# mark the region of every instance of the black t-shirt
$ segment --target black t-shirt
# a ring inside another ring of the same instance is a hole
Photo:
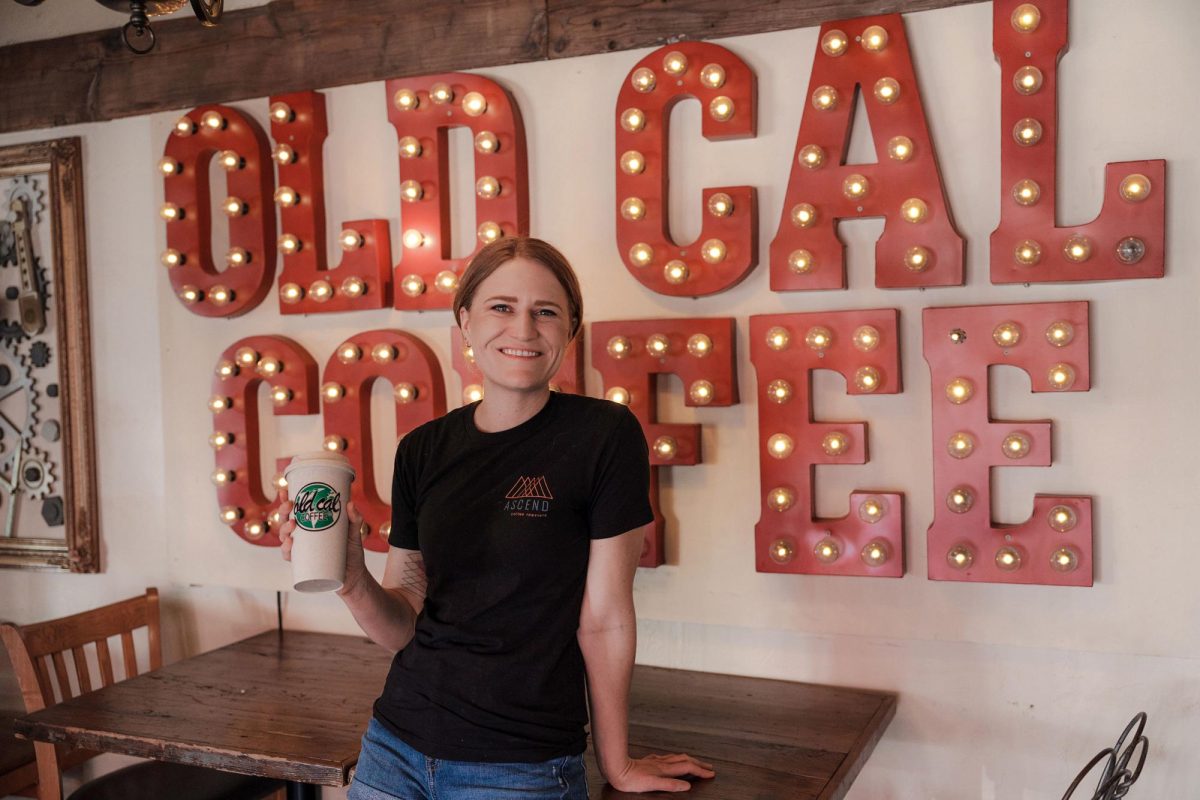
[[[541,412],[514,428],[496,433],[479,432],[474,423],[475,404],[462,407],[407,434],[398,446],[393,481],[391,546],[421,550],[428,579],[427,597],[412,641],[395,656],[381,697],[375,702],[374,715],[408,744],[430,757],[462,761],[535,762],[584,752],[587,717],[583,658],[576,639],[591,540],[615,536],[650,522],[648,451],[640,424],[626,407],[609,401],[553,392]]]

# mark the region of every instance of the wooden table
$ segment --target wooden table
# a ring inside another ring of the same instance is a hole
[[[167,666],[15,720],[15,730],[27,738],[293,781],[290,797],[317,797],[312,785],[346,786],[376,697],[380,693],[391,659],[390,653],[359,636],[274,630]],[[717,779],[696,782],[688,796],[713,800],[805,800],[842,798],[895,712],[895,694],[644,667],[636,667],[632,690],[630,739],[633,755],[682,750],[715,764]],[[633,798],[603,785],[589,751],[589,778],[592,798]]]

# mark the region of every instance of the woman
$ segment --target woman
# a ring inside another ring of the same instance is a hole
[[[508,798],[587,798],[582,752],[586,749],[585,673],[593,739],[600,771],[619,791],[687,791],[685,776],[713,777],[711,766],[684,755],[628,757],[626,709],[637,635],[631,585],[646,533],[654,521],[648,501],[648,455],[640,425],[627,408],[607,401],[551,392],[548,385],[582,323],[582,300],[577,279],[564,257],[545,241],[515,236],[484,246],[463,274],[452,309],[483,375],[484,398],[411,431],[398,445],[393,482],[391,543],[381,583],[365,571],[360,537],[349,536],[346,581],[340,595],[367,636],[397,653],[365,736],[349,800],[504,800]],[[290,558],[292,522],[281,529],[284,558]],[[350,504],[351,531],[357,531],[361,518]]]

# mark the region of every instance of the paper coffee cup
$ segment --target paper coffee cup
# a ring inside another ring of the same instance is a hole
[[[336,591],[344,585],[348,519],[346,508],[355,471],[346,457],[338,453],[324,451],[295,456],[283,472],[293,506],[292,517],[296,522],[291,558],[294,590],[302,592]]]

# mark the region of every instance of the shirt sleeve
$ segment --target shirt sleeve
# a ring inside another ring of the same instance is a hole
[[[636,417],[627,408],[621,407],[618,422],[599,454],[589,513],[589,534],[592,539],[609,538],[642,526],[655,520],[649,498],[650,469],[648,448],[642,428]]]
[[[414,448],[411,436],[405,436],[397,446],[393,475],[391,501],[391,530],[388,541],[390,546],[410,550],[419,550],[419,544],[417,524],[416,469]]]

